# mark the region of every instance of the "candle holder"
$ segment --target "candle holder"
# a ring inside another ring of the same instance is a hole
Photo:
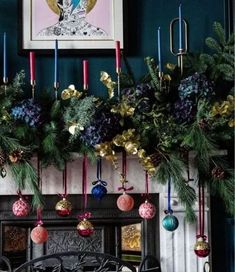
[[[116,68],[117,78],[117,90],[118,100],[122,99],[121,98],[121,88],[120,84],[121,84],[120,80],[121,68]]]
[[[55,96],[56,101],[58,98],[58,92],[59,86],[59,82],[54,82],[54,86]]]
[[[7,88],[8,82],[8,77],[3,77],[3,83],[5,95],[6,95]]]
[[[180,72],[182,76],[183,74],[183,59],[184,55],[186,55],[188,51],[188,26],[187,22],[183,19],[182,22],[183,20],[184,38],[184,50],[183,48],[179,48],[177,53],[174,49],[174,41],[173,43],[174,37],[174,27],[175,23],[179,21],[179,18],[176,18],[172,20],[170,24],[170,52],[175,56],[177,56],[178,62],[178,67],[180,68]]]
[[[88,84],[83,84],[83,90],[87,92],[88,90]]]
[[[32,95],[32,99],[34,99],[35,98],[35,94],[36,82],[35,80],[30,80],[31,89]]]

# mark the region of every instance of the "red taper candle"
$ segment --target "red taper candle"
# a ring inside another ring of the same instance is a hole
[[[86,90],[88,89],[88,60],[83,60],[83,89]]]
[[[30,57],[30,82],[32,85],[35,84],[35,54],[34,52],[30,52],[29,59]]]
[[[115,44],[116,60],[116,73],[120,73],[121,69],[121,61],[120,46],[120,41],[116,41]]]

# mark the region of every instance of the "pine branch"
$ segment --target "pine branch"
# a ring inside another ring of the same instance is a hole
[[[34,208],[41,207],[43,206],[43,199],[40,191],[37,184],[38,182],[38,177],[36,171],[32,165],[27,161],[25,161],[18,163],[10,164],[10,169],[15,182],[18,189],[23,190],[26,188],[28,188],[32,191],[33,195],[33,197],[32,204]]]
[[[185,207],[186,209],[186,218],[189,222],[193,222],[196,218],[192,207],[194,204],[196,199],[196,195],[194,189],[187,184],[183,176],[184,171],[185,172],[186,168],[184,163],[179,157],[174,154],[172,154],[163,159],[158,168],[155,177],[160,183],[165,184],[168,180],[170,178],[172,179],[174,186],[180,201]]]
[[[212,193],[215,192],[219,194],[223,201],[225,205],[226,211],[232,215],[234,215],[235,213],[235,203],[234,198],[235,192],[234,175],[234,171],[232,170],[227,170],[229,169],[225,170],[225,178],[221,180],[214,178],[212,178],[210,182],[212,191]]]

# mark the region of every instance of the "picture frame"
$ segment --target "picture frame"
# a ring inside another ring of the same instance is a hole
[[[58,40],[58,46],[61,53],[104,53],[112,52],[115,47],[115,41],[120,41],[120,47],[124,50],[124,11],[123,0],[52,0],[19,0],[19,45],[19,54],[25,54],[30,51],[36,51],[45,55],[55,48],[55,40]]]

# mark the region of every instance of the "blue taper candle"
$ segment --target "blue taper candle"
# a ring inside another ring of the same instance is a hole
[[[161,30],[159,26],[158,29],[158,63],[159,71],[161,74],[162,70],[162,66],[161,53]]]
[[[6,40],[7,36],[6,38],[6,32],[4,32],[3,39],[3,82],[7,81],[7,51]]]
[[[55,40],[55,44],[54,57],[54,86],[57,87],[59,81],[58,80],[58,40]]]
[[[180,3],[179,8],[179,49],[183,49],[182,44],[182,6]]]

